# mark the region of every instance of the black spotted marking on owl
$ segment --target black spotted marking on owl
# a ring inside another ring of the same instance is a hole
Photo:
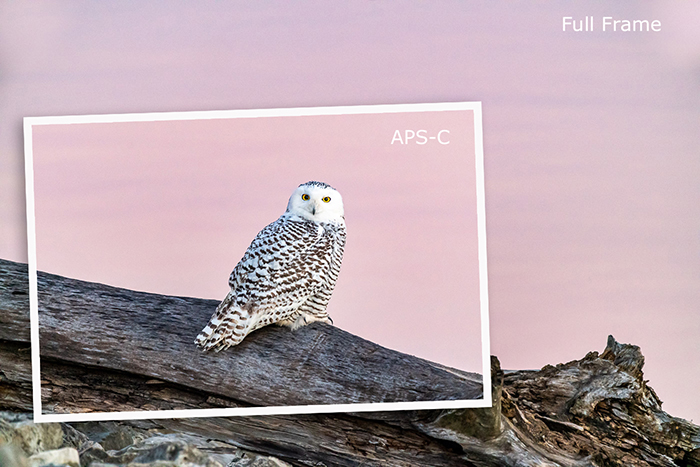
[[[308,186],[314,186],[322,188],[329,188],[334,189],[334,188],[327,184],[323,182],[315,181],[310,181],[303,184],[299,185],[299,187]]]
[[[195,344],[205,350],[222,350],[239,343],[251,332],[264,326],[275,323],[296,328],[314,321],[332,322],[326,311],[340,271],[346,239],[344,212],[341,197],[334,188],[323,182],[311,181],[299,186],[292,196],[286,212],[278,219],[261,230],[255,238],[229,277],[230,292],[217,308],[207,325],[197,337]],[[311,196],[303,201],[311,203],[327,198],[331,199],[318,209],[308,210],[294,202],[302,192]]]

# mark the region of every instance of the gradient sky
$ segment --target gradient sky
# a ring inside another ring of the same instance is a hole
[[[700,385],[700,101],[700,3],[677,0],[609,2],[556,0],[547,2],[354,2],[341,5],[322,2],[211,2],[3,2],[0,6],[0,183],[1,197],[0,256],[26,262],[21,118],[25,116],[482,100],[484,115],[485,170],[492,350],[506,368],[533,368],[583,357],[590,350],[602,351],[607,335],[641,346],[646,359],[645,374],[671,414],[700,422],[700,400],[692,396]],[[660,19],[660,33],[574,33],[561,31],[562,16]]]
[[[472,110],[456,111],[220,119],[145,122],[36,125],[32,127],[37,260],[37,269],[69,277],[160,294],[222,299],[228,291],[228,276],[258,231],[284,213],[289,196],[299,184],[311,180],[327,181],[343,194],[348,230],[348,242],[341,275],[329,311],[336,326],[385,346],[465,370],[482,372],[482,360],[477,231],[474,117]],[[422,145],[408,139],[403,145],[394,135],[422,129],[435,138],[443,129],[442,144],[433,139]]]

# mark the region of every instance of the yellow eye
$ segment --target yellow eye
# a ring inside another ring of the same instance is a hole
[[[326,203],[330,202],[331,198],[327,196],[322,198],[322,201]]]
[[[302,200],[306,201],[310,199],[310,196],[307,194],[302,194],[301,199],[302,197]]]

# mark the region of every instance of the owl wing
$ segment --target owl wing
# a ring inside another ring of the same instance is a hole
[[[229,277],[230,292],[218,307],[207,325],[194,341],[202,349],[219,351],[241,342],[247,334],[266,325],[279,322],[292,323],[296,317],[296,310],[323,286],[321,267],[325,251],[332,246],[314,223],[292,221],[283,216],[259,232]]]
[[[295,221],[283,216],[259,232],[231,274],[229,280],[231,290],[194,343],[206,350],[221,350],[240,343],[248,333],[272,323],[291,325],[293,329],[309,322],[328,319],[325,310],[337,278],[345,242],[344,230],[338,231],[307,221]]]
[[[238,303],[247,304],[260,315],[260,320],[252,327],[251,331],[268,324],[287,319],[305,302],[325,285],[324,264],[333,247],[331,239],[320,225],[307,221],[295,221],[283,216],[259,232],[230,276],[229,283]]]

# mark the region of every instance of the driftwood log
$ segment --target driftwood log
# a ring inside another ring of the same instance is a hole
[[[42,314],[42,393],[46,412],[85,410],[134,410],[315,403],[328,401],[336,404],[339,394],[347,401],[446,399],[458,397],[481,397],[479,376],[460,372],[384,349],[330,326],[319,324],[291,333],[288,329],[269,327],[249,336],[233,356],[200,354],[184,355],[179,347],[190,342],[217,303],[198,299],[156,296],[40,274],[40,289],[53,291],[40,299]],[[603,353],[591,352],[582,359],[533,371],[502,372],[492,357],[493,408],[484,409],[131,421],[118,422],[121,428],[184,434],[206,453],[238,449],[274,456],[296,466],[353,466],[357,465],[430,466],[700,466],[700,427],[662,412],[660,400],[642,377],[643,356],[637,346],[617,343],[611,335]],[[0,410],[31,411],[31,377],[27,272],[26,265],[0,260]],[[133,329],[114,319],[88,346],[80,334],[93,330],[92,318],[127,309]],[[81,464],[88,465],[91,460],[117,462],[119,453],[89,442],[81,445]],[[96,423],[64,424],[64,430],[95,432]],[[74,310],[89,303],[101,305],[88,310],[87,321],[76,320]],[[153,325],[154,311],[167,325]],[[290,381],[293,375],[303,374],[304,382]],[[366,358],[367,365],[352,363]]]
[[[287,327],[269,326],[251,334],[237,347],[221,352],[201,352],[192,342],[218,305],[217,301],[143,293],[39,272],[38,283],[40,343],[43,402],[49,412],[136,410],[153,409],[152,399],[143,395],[166,391],[170,394],[162,400],[175,409],[227,406],[276,406],[474,399],[482,397],[481,376],[442,367],[428,361],[387,349],[330,325],[316,323],[293,332]],[[9,297],[15,299],[6,320],[19,324],[22,311],[18,298],[26,297],[18,287],[26,280],[26,275],[6,268],[5,278],[14,282]],[[0,339],[28,338],[25,330],[15,324],[0,333]]]

